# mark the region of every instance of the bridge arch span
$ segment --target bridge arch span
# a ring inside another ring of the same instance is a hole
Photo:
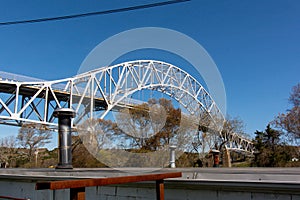
[[[77,75],[73,77],[60,80],[48,81],[27,79],[23,76],[9,75],[2,77],[0,72],[0,123],[21,126],[24,121],[48,125],[56,128],[57,122],[53,115],[53,111],[57,108],[72,108],[77,112],[77,116],[73,122],[74,128],[83,119],[87,116],[92,119],[95,116],[102,118],[111,110],[119,106],[124,106],[129,96],[135,92],[146,89],[155,90],[168,95],[177,101],[192,115],[200,118],[203,114],[208,115],[213,125],[213,129],[218,132],[223,141],[227,141],[226,146],[227,148],[243,149],[247,151],[252,150],[251,142],[234,133],[222,134],[223,122],[226,120],[220,110],[210,95],[198,81],[191,75],[180,68],[166,62],[151,60],[137,60],[100,68]]]
[[[136,61],[132,61],[113,66],[112,66],[110,70],[116,69],[122,66],[121,71],[116,79],[112,80],[116,83],[113,92],[108,96],[106,96],[108,107],[105,113],[100,117],[102,118],[114,107],[126,100],[127,97],[136,92],[146,89],[155,90],[166,94],[180,103],[191,115],[199,117],[204,113],[208,114],[211,118],[213,122],[219,122],[218,131],[220,131],[223,125],[224,117],[214,101],[209,94],[199,82],[192,76],[185,71],[171,64],[159,61],[149,60],[140,60]]]

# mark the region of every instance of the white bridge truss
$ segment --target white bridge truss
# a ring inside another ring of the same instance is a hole
[[[111,110],[117,110],[121,107],[131,107],[134,101],[129,97],[134,93],[144,89],[157,91],[168,95],[177,101],[184,107],[188,114],[197,118],[200,124],[203,119],[209,117],[209,123],[205,122],[206,126],[219,133],[227,148],[232,149],[249,152],[253,152],[253,146],[252,142],[236,134],[228,134],[222,133],[222,128],[225,118],[214,101],[209,94],[198,81],[189,74],[181,69],[165,62],[149,60],[137,60],[101,68],[77,75],[73,77],[60,80],[51,81],[35,80],[27,77],[1,72],[0,73],[0,123],[4,124],[20,126],[25,122],[29,122],[47,125],[53,127],[57,127],[57,121],[53,115],[53,111],[57,108],[73,108],[77,114],[73,121],[73,126],[75,129],[77,124],[87,117],[92,118],[104,118]]]

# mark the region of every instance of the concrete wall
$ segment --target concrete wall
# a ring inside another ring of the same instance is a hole
[[[181,171],[183,175],[181,179],[165,180],[165,200],[195,200],[199,199],[212,200],[279,200],[300,200],[300,168],[190,168],[170,169],[155,170],[155,173],[160,173],[177,171]],[[41,169],[0,169],[0,196],[7,196],[17,198],[35,200],[68,200],[70,197],[69,190],[62,190],[52,191],[48,190],[36,191],[35,188],[36,181],[63,180],[69,179],[125,176],[138,172],[143,173],[147,173],[141,169],[127,169],[128,173],[112,169],[105,168],[103,169],[77,169],[69,170]],[[150,182],[142,182],[138,183],[126,184],[107,187],[94,187],[86,188],[86,200],[100,199],[105,200],[152,200],[156,198],[155,184]]]
[[[53,192],[53,191],[48,190],[40,191],[36,191],[35,188],[35,182],[25,182],[19,181],[21,182],[6,180],[1,180],[0,183],[0,196],[4,196],[9,197],[24,199],[37,200],[51,200],[55,199],[60,200],[68,199],[69,195],[69,190],[61,190]]]
[[[300,187],[292,189],[283,188],[275,187],[274,188],[266,187],[258,188],[254,186],[249,186],[236,188],[235,186],[216,185],[209,187],[198,182],[191,183],[192,185],[186,182],[166,182],[165,189],[165,199],[168,200],[227,200],[300,200]],[[86,194],[87,199],[119,200],[151,200],[155,199],[155,190],[154,185],[142,183],[138,184],[132,184],[124,186],[108,187],[93,187],[88,189]]]

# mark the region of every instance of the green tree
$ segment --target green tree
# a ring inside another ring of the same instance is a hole
[[[255,133],[256,137],[255,135],[254,145],[257,152],[256,153],[256,157],[253,163],[252,162],[253,166],[262,167],[282,167],[284,166],[291,160],[292,156],[292,152],[294,149],[280,142],[280,138],[282,134],[283,133],[279,131],[274,129],[269,125],[268,124],[265,130],[266,131],[256,131]]]

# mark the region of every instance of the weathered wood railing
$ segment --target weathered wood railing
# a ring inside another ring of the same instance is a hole
[[[2,199],[9,200],[31,200],[29,199],[19,198],[4,196],[0,196],[0,200]]]
[[[156,181],[156,196],[157,200],[164,200],[164,179],[169,178],[177,178],[182,176],[182,172],[173,172],[171,173],[149,174],[130,176],[113,177],[95,178],[88,179],[68,180],[58,181],[36,182],[36,190],[42,190],[46,189],[53,190],[66,189],[70,189],[70,200],[85,200],[85,187],[102,186],[120,184],[147,181]]]

